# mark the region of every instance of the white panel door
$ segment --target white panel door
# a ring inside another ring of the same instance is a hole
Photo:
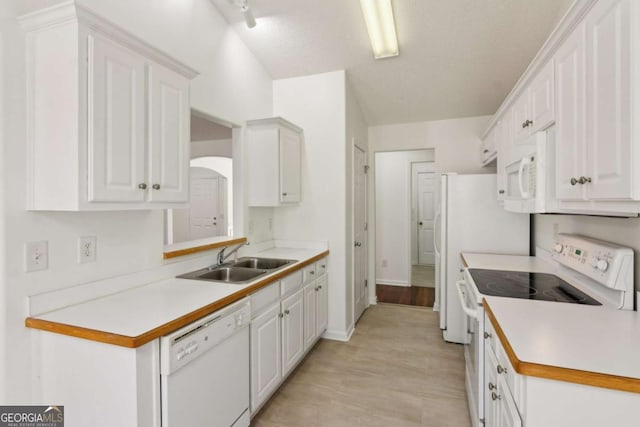
[[[282,377],[281,362],[281,337],[280,304],[278,303],[251,322],[250,330],[251,340],[251,408],[253,413],[263,403],[278,386]]]
[[[326,274],[316,280],[317,295],[316,300],[317,305],[316,310],[316,331],[318,337],[327,329],[328,323],[328,275]]]
[[[365,169],[366,165],[366,152],[355,146],[354,153],[354,186],[353,190],[354,206],[354,313],[354,322],[357,321],[364,311],[367,305],[368,296],[367,287],[367,256],[368,252],[367,227],[367,177]]]
[[[285,377],[301,358],[304,353],[304,330],[303,305],[304,307],[303,288],[281,302],[283,315],[282,322],[282,372]]]
[[[189,197],[189,187],[190,127],[189,80],[170,70],[158,65],[149,66],[150,91],[149,100],[151,134],[149,144],[149,175],[150,179],[149,188],[149,201],[154,202],[187,202]]]
[[[587,144],[587,178],[591,178],[591,182],[585,185],[589,199],[627,199],[632,197],[631,114],[631,4],[631,0],[599,1],[590,12],[586,21],[587,43]]]
[[[417,187],[418,215],[418,263],[422,264],[435,265],[434,233],[435,205],[435,173],[431,172],[419,172],[417,178],[418,189]]]
[[[572,178],[577,179],[584,173],[585,157],[585,105],[586,101],[585,88],[585,26],[580,24],[558,50],[555,56],[556,106],[556,196],[562,200],[578,200],[584,197],[584,187],[571,183]]]
[[[87,128],[88,146],[88,201],[93,202],[139,202],[145,200],[146,190],[139,187],[146,187],[145,174],[145,63],[143,58],[127,49],[96,34],[88,36],[88,124]]]
[[[279,143],[280,157],[279,155],[280,167],[280,201],[283,203],[292,203],[301,201],[301,137],[298,133],[286,128],[280,128]]]
[[[189,214],[190,234],[190,238],[193,239],[212,237],[219,235],[218,224],[218,218],[220,210],[219,201],[219,177],[210,177],[208,178],[195,178],[191,180],[191,189]]]
[[[313,343],[317,335],[316,330],[317,287],[317,283],[314,281],[304,287],[304,350],[306,351]]]
[[[553,123],[555,119],[554,96],[554,75],[553,60],[550,60],[536,77],[529,87],[530,115],[533,122],[530,127],[530,132],[533,133],[546,128]]]

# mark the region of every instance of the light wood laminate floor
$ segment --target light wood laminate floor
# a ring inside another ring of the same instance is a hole
[[[352,339],[347,343],[325,340],[321,340],[302,363],[252,421],[252,426],[331,426],[380,426],[389,427],[418,426],[469,427],[470,423],[465,392],[463,346],[444,343],[438,325],[438,316],[431,309],[387,304],[380,304],[367,309],[358,323]]]

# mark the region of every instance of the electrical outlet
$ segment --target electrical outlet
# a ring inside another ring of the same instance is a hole
[[[96,259],[96,250],[97,240],[96,236],[84,236],[78,238],[78,263],[85,263],[94,262]]]
[[[24,262],[24,267],[26,272],[31,272],[45,270],[48,268],[48,241],[39,241],[37,242],[31,242],[25,243],[25,249],[24,253],[25,257]]]

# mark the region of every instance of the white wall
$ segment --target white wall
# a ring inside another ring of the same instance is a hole
[[[553,215],[549,214],[541,215],[533,215],[533,233],[534,247],[539,247],[548,251],[552,251],[554,240],[554,224],[557,224],[558,233],[574,233],[616,243],[634,249],[635,287],[636,291],[640,291],[640,218],[622,218],[600,217],[580,215]]]
[[[226,139],[222,140],[215,140],[193,141],[191,143],[191,159],[208,156],[227,157],[232,158],[233,154],[232,143],[232,139]]]
[[[491,116],[478,117],[378,126],[370,127],[368,135],[369,149],[369,164],[373,166],[373,160],[376,152],[434,148],[434,164],[436,175],[446,172],[471,173],[495,173],[495,168],[482,168],[480,161],[480,136],[485,131]],[[377,247],[375,238],[376,222],[374,197],[369,198],[369,244],[371,248]],[[370,283],[375,283],[375,268],[376,264],[375,251],[371,250],[369,254],[368,277]],[[375,169],[373,174],[369,173],[369,194],[375,194],[374,185]],[[375,286],[369,286],[370,301],[375,303]]]
[[[4,111],[5,134],[4,155],[1,169],[3,181],[12,182],[2,197],[4,218],[2,229],[7,231],[2,241],[6,252],[0,285],[5,296],[0,312],[7,311],[0,324],[0,351],[3,368],[0,379],[0,396],[3,402],[30,402],[32,394],[30,379],[32,353],[29,330],[24,327],[24,319],[29,315],[27,296],[156,267],[163,265],[163,217],[161,211],[71,213],[33,212],[25,211],[25,87],[25,46],[24,35],[14,19],[17,15],[57,2],[40,0],[3,0],[0,4],[0,25],[4,38],[5,56],[12,59],[4,62],[2,83],[5,91],[2,98],[11,108]],[[199,70],[201,74],[192,84],[192,106],[210,115],[239,123],[254,117],[269,117],[272,113],[272,89],[270,77],[231,30],[209,0],[162,0],[151,3],[141,0],[83,0],[82,2],[152,44]],[[23,273],[23,243],[47,239],[49,243],[49,268],[45,272]],[[97,235],[98,258],[95,263],[81,265],[76,263],[77,237],[87,235]]]
[[[274,115],[283,117],[304,129],[304,140],[302,152],[302,200],[297,206],[274,208],[274,236],[279,239],[328,241],[331,252],[329,266],[329,316],[328,335],[345,336],[351,320],[347,318],[346,299],[351,278],[347,276],[348,245],[347,228],[347,152],[350,147],[346,142],[345,71],[337,71],[322,74],[274,81]]]
[[[379,152],[375,154],[374,172],[375,188],[375,221],[376,242],[375,251],[376,261],[375,265],[376,277],[375,283],[392,285],[409,286],[411,277],[411,215],[412,189],[411,162],[434,161],[434,149],[386,152]]]

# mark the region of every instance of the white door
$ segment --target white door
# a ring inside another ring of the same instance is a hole
[[[96,202],[137,202],[144,201],[150,184],[146,182],[145,163],[145,63],[142,57],[113,42],[96,35],[88,36],[88,184],[88,200]]]
[[[303,308],[304,304],[303,297],[303,289],[300,290],[281,302],[283,315],[282,322],[282,370],[284,377],[288,374],[302,357],[304,352],[304,327]]]
[[[279,148],[280,152],[279,156],[280,166],[280,201],[283,203],[289,203],[299,202],[301,198],[301,184],[300,180],[301,170],[301,135],[287,128],[280,128],[279,133]]]
[[[149,144],[150,186],[149,201],[154,202],[187,202],[189,197],[189,190],[188,186],[189,174],[188,168],[190,155],[190,123],[189,80],[174,72],[158,65],[149,66],[149,74],[151,93],[148,101],[150,118],[151,132]]]
[[[617,0],[597,3],[589,14],[586,22],[587,44],[587,130],[586,134],[587,148],[587,159],[586,177],[592,179],[586,186],[588,199],[632,199],[632,173],[631,168],[633,156],[631,134],[632,118],[631,114],[632,68],[630,59],[631,45],[631,0]]]
[[[585,162],[585,146],[584,142],[585,122],[585,25],[580,24],[558,50],[555,57],[556,105],[556,196],[562,200],[574,200],[583,198],[583,186],[570,183],[572,178],[578,179],[582,175]]]
[[[435,205],[435,173],[431,172],[419,172],[417,175],[417,202],[418,240],[418,264],[435,265],[434,233]]]
[[[250,328],[251,351],[251,406],[252,412],[256,410],[279,384],[282,376],[281,366],[281,337],[280,304],[278,303],[261,315],[252,320]]]
[[[366,210],[367,199],[366,152],[355,146],[354,153],[354,263],[354,321],[357,321],[364,311],[367,305],[367,228],[367,208]]]
[[[198,167],[190,167],[191,173],[190,209],[188,209],[189,225],[189,240],[212,237],[222,235],[227,235],[226,224],[226,212],[227,208],[226,187],[227,181],[225,177],[211,169]]]

